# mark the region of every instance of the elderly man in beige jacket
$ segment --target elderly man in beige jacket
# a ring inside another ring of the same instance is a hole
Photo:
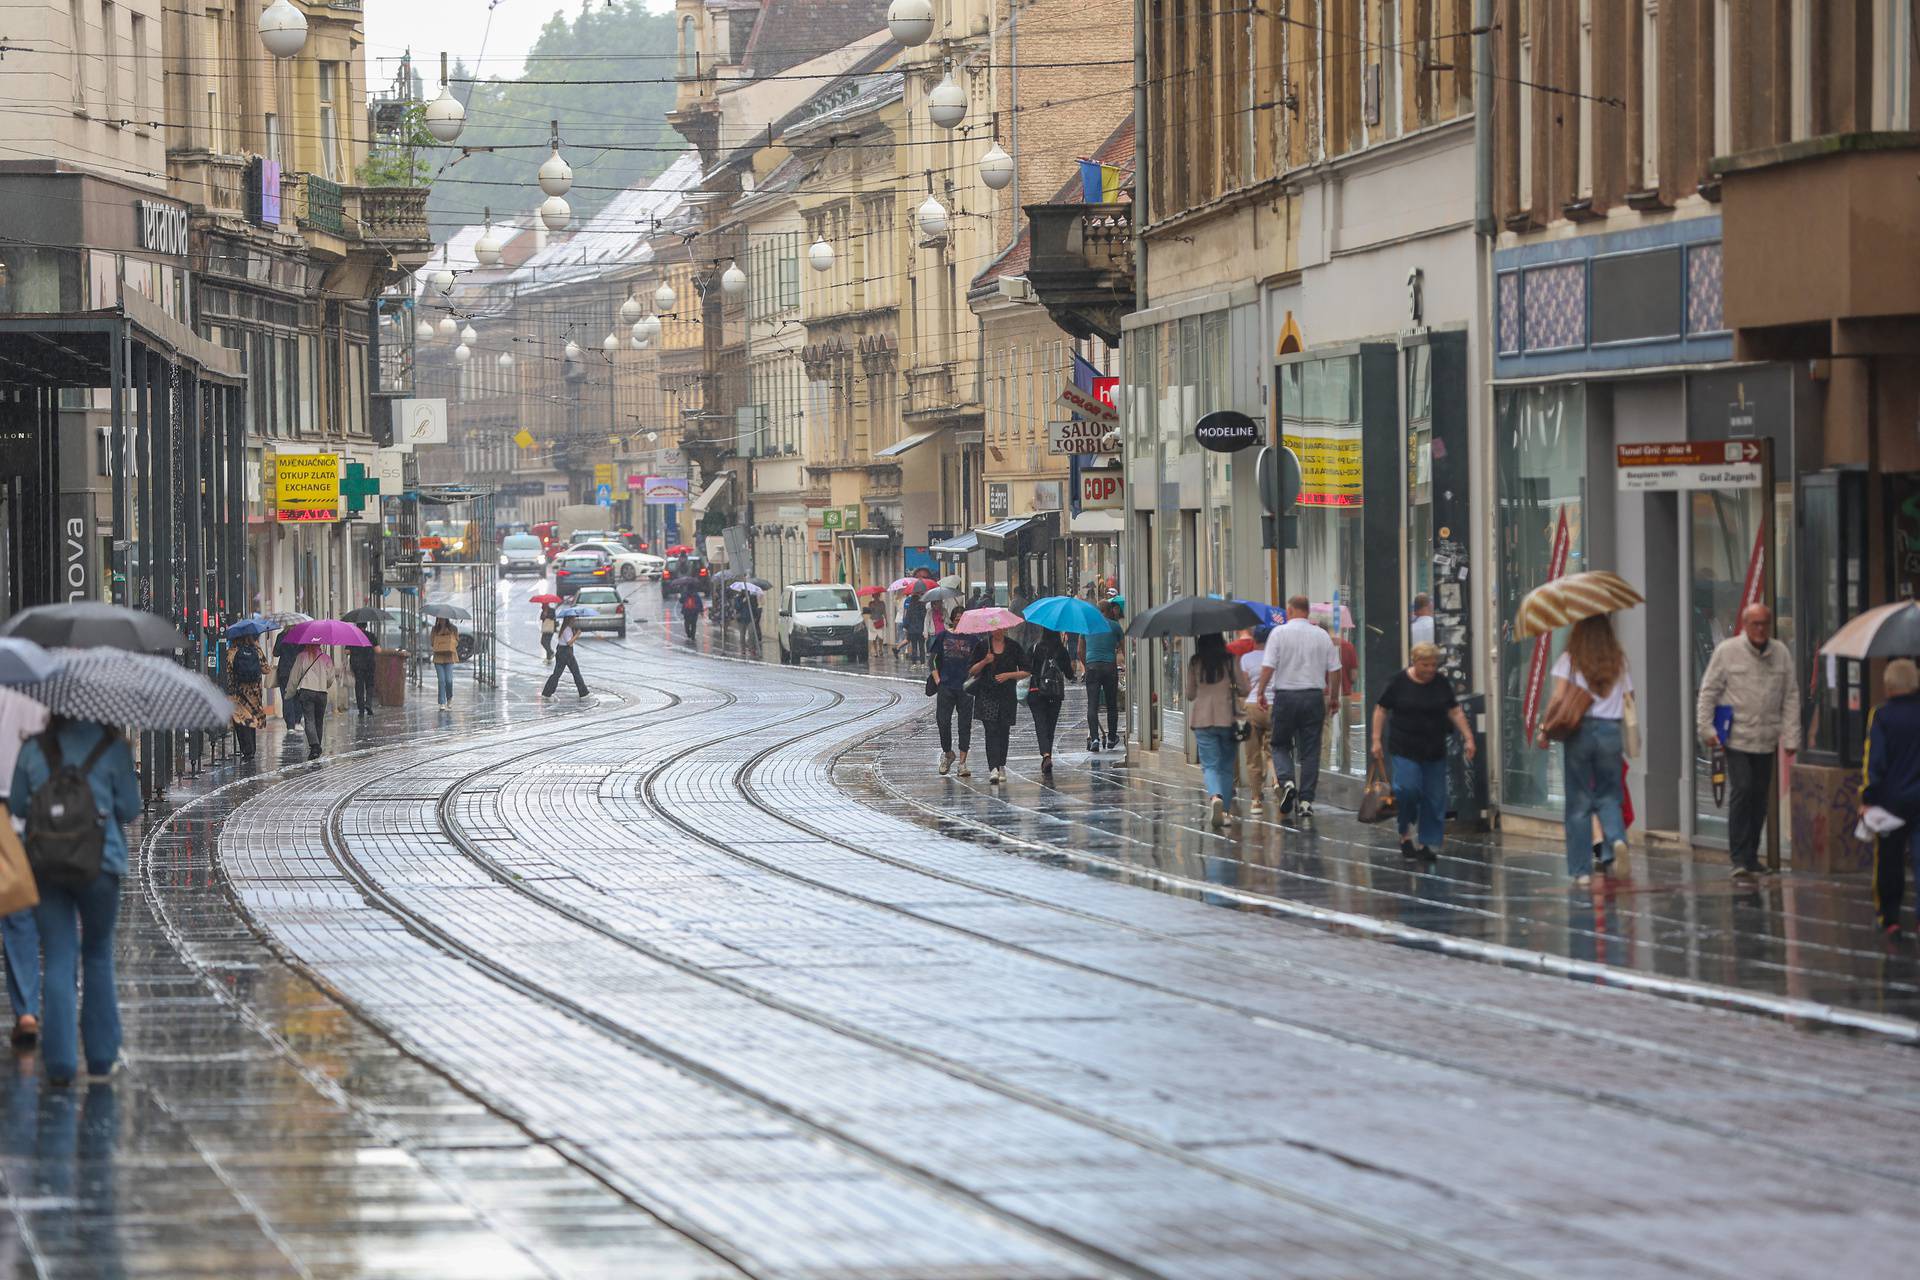
[[[1714,715],[1716,707],[1731,707],[1732,723],[1725,747],[1729,783],[1728,820],[1733,876],[1744,878],[1760,874],[1759,839],[1767,817],[1770,771],[1775,767],[1776,749],[1785,749],[1790,761],[1801,745],[1801,709],[1794,659],[1787,645],[1772,638],[1773,614],[1765,605],[1753,604],[1742,613],[1741,632],[1717,645],[1699,688],[1695,719],[1702,742],[1711,746],[1715,738]]]

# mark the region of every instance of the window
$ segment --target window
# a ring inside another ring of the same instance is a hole
[[[1731,55],[1730,40],[1731,0],[1715,0],[1713,11],[1713,114],[1712,145],[1715,156],[1732,153]]]
[[[1810,11],[1813,0],[1789,0],[1791,86],[1790,132],[1793,140],[1804,139],[1812,135],[1811,69],[1812,51],[1812,19]]]
[[[281,128],[278,114],[268,112],[265,117],[265,158],[277,165],[283,163],[281,151]]]
[[[87,103],[86,89],[88,72],[86,54],[86,25],[82,7],[83,0],[67,0],[67,21],[69,45],[71,51],[70,72],[72,102],[77,109],[84,111]]]
[[[1521,4],[1520,8],[1520,32],[1518,42],[1518,71],[1520,104],[1517,123],[1518,157],[1518,205],[1521,210],[1531,210],[1533,206],[1533,150],[1535,95],[1531,87],[1533,80],[1533,43],[1529,25],[1530,4]]]
[[[1658,18],[1658,0],[1644,0],[1642,15],[1642,73],[1641,96],[1642,164],[1641,183],[1644,190],[1655,190],[1659,184],[1660,130],[1659,125],[1660,44]]]
[[[782,237],[783,250],[778,261],[778,309],[782,311],[798,308],[800,295],[799,274],[800,237],[798,233],[789,233]]]
[[[1877,0],[1875,6],[1873,48],[1877,51],[1873,90],[1873,129],[1881,131],[1904,131],[1911,127],[1911,97],[1913,61],[1916,49],[1913,0]]]
[[[321,159],[320,172],[328,180],[339,181],[337,128],[335,106],[339,63],[322,61],[319,65],[319,106]]]
[[[147,18],[135,13],[130,19],[130,47],[132,62],[130,70],[133,89],[132,98],[136,123],[144,126],[152,123],[149,65],[150,51],[147,36]]]
[[[207,96],[208,140],[210,149],[217,154],[223,151],[223,135],[217,90],[208,89]]]
[[[101,36],[101,61],[103,81],[103,103],[105,114],[110,120],[117,115],[120,102],[118,76],[117,17],[115,5],[108,0],[102,0],[100,8]]]
[[[1576,199],[1591,199],[1593,192],[1593,163],[1596,139],[1592,95],[1597,92],[1594,77],[1593,54],[1593,0],[1580,0],[1578,16],[1578,88],[1583,96],[1578,99],[1578,130],[1576,138],[1577,162]]]

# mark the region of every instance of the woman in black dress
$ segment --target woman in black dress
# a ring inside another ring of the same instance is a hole
[[[1053,749],[1056,730],[1065,694],[1065,686],[1072,677],[1072,659],[1060,633],[1045,631],[1032,650],[1030,664],[1034,673],[1028,689],[1027,705],[1034,722],[1043,776],[1050,777],[1053,771]]]
[[[971,669],[975,678],[974,699],[975,712],[984,729],[989,767],[989,784],[1004,784],[1009,738],[1017,712],[1017,681],[1029,675],[1024,648],[1004,630],[994,630]]]

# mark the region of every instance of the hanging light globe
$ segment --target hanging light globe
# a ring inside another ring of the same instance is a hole
[[[808,251],[808,260],[813,269],[818,272],[825,272],[831,269],[835,260],[835,252],[832,245],[823,238],[815,241]]]
[[[453,358],[457,364],[465,364],[470,360],[472,353],[470,348],[467,344],[463,343],[453,350]]]
[[[443,260],[442,265],[432,273],[429,282],[432,288],[443,294],[450,293],[456,282],[456,277],[450,266]]]
[[[573,170],[556,148],[538,169],[539,186],[546,195],[554,197],[565,196],[571,189],[573,178]]]
[[[653,299],[656,312],[662,314],[671,312],[677,301],[677,296],[669,284],[663,281],[655,293]]]
[[[657,342],[661,337],[663,330],[662,319],[657,315],[652,315],[647,317],[641,322],[646,328],[645,338],[650,342]]]
[[[944,237],[949,228],[949,217],[946,209],[931,193],[916,212],[916,220],[923,233],[930,238]]]
[[[619,314],[622,322],[631,325],[637,322],[641,318],[642,308],[636,297],[630,292],[626,299],[621,306]]]
[[[470,346],[477,342],[477,333],[469,323],[461,329],[460,337],[462,342]]]
[[[736,262],[731,262],[721,277],[722,290],[726,295],[737,297],[745,292],[748,282],[746,275]]]
[[[995,190],[1004,189],[1010,185],[1015,175],[1014,160],[995,140],[979,159],[978,166],[981,179],[988,188]]]
[[[427,105],[424,112],[424,124],[430,134],[441,143],[452,143],[459,137],[464,128],[466,117],[465,108],[453,94],[449,85],[443,84],[439,96]]]
[[[564,358],[570,362],[577,362],[581,358],[582,352],[579,346],[570,339],[565,345],[564,352]]]
[[[630,329],[630,335],[636,349],[643,349],[652,339],[646,319],[641,319],[633,324]]]
[[[476,243],[474,249],[475,258],[481,266],[490,267],[497,266],[502,257],[503,247],[498,236],[489,224],[484,231],[482,236]]]
[[[649,344],[642,338],[638,336],[632,336],[629,340],[629,344],[632,349],[636,351],[646,350]]]
[[[301,11],[287,0],[275,0],[261,13],[258,26],[262,44],[272,56],[283,59],[292,58],[302,51],[306,43],[308,32],[308,23]]]
[[[440,337],[451,340],[457,336],[459,326],[451,314],[441,318],[435,330]]]
[[[893,0],[888,9],[887,22],[890,33],[897,43],[910,47],[922,45],[931,37],[934,24],[934,14],[930,0]]]
[[[642,242],[634,256],[637,263],[643,266],[651,264],[656,256],[650,242]]]
[[[416,339],[420,341],[430,341],[435,335],[434,324],[423,316],[416,325],[415,332]]]
[[[569,203],[561,196],[551,195],[540,205],[539,214],[543,224],[548,231],[556,233],[565,229],[569,223],[572,215]]]
[[[617,336],[610,331],[603,340],[602,345],[603,352],[610,356],[616,354],[620,346]]]
[[[966,118],[968,101],[967,93],[953,78],[950,70],[930,94],[928,100],[929,116],[936,125],[949,130],[955,128]]]
[[[511,370],[514,366],[514,358],[510,352],[503,352],[498,358],[496,362],[497,367],[504,371]]]

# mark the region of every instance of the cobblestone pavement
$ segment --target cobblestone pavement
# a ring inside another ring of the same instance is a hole
[[[39,1088],[28,1059],[8,1085],[5,1170],[19,1274],[578,1275],[825,1277],[1889,1276],[1920,1240],[1910,1218],[1920,1080],[1912,1050],[1875,1038],[1808,1034],[1764,1019],[1446,959],[1084,874],[981,844],[963,793],[946,829],[931,829],[917,800],[865,803],[926,704],[904,683],[720,662],[642,638],[582,645],[591,699],[529,700],[539,658],[507,654],[506,695],[456,712],[377,716],[359,749],[254,779],[210,778],[152,833],[128,920],[129,1067],[117,1082],[67,1096]]]

